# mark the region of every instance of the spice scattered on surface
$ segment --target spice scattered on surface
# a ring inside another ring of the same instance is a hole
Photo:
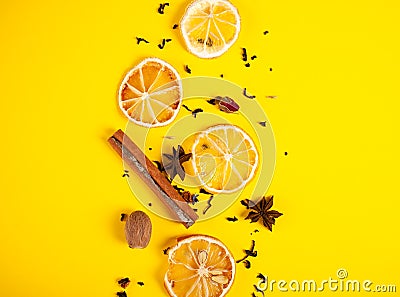
[[[151,208],[152,204],[151,202],[147,204],[149,205],[147,206],[150,206]]]
[[[128,170],[124,170],[124,172],[122,176],[123,177],[129,177],[129,173],[128,175],[129,171]]]
[[[161,49],[163,49],[165,45],[165,39],[163,39],[161,44],[158,44],[158,47]]]
[[[182,107],[184,107],[187,111],[191,112],[194,118],[196,118],[197,114],[197,113],[202,112],[204,111],[200,108],[198,108],[194,110],[190,109],[187,105],[183,104],[182,103]]]
[[[244,262],[246,268],[250,268],[250,261],[246,259],[250,256],[251,257],[256,257],[257,255],[257,251],[254,251],[255,246],[255,242],[253,239],[252,242],[251,246],[249,250],[244,250],[245,254],[245,256],[241,259],[236,261],[236,263]]]
[[[225,76],[222,74],[220,74],[220,77],[223,78]]]
[[[196,109],[192,111],[192,114],[194,118],[196,118],[198,113],[203,112],[203,109],[199,108],[196,108]]]
[[[259,122],[257,123],[264,127],[266,127],[267,124],[266,121],[261,121],[263,122]]]
[[[147,148],[151,151],[152,149],[152,147]]]
[[[191,74],[191,70],[187,64],[186,66],[185,64],[184,69],[187,73]]]
[[[237,112],[240,108],[238,104],[231,98],[227,96],[223,97],[218,96],[214,98],[218,103],[219,109],[224,112],[229,113]]]
[[[202,194],[210,195],[214,195],[213,194],[205,190],[204,188],[200,188],[199,192]]]
[[[140,286],[144,286],[144,282],[140,281],[136,283]]]
[[[247,61],[248,60],[247,53],[247,49],[246,48],[242,48],[242,59],[243,61]]]
[[[251,58],[251,60],[253,60],[257,58],[256,54],[255,56],[254,54]]]
[[[158,44],[158,46],[161,50],[162,49],[164,48],[166,43],[172,41],[172,39],[163,39],[161,44]]]
[[[247,250],[245,250],[246,255],[253,257],[257,257],[257,251]]]
[[[128,215],[124,213],[122,213],[120,219],[120,221],[126,221]]]
[[[253,201],[248,199],[243,199],[245,200],[241,200],[240,202],[244,207],[245,205],[246,209],[250,209],[252,207],[256,205],[257,204]]]
[[[198,195],[200,194],[196,193],[192,195],[192,199],[193,203],[192,201],[193,205],[194,205],[194,204],[199,202],[198,197],[200,196]]]
[[[234,217],[229,217],[225,218],[228,219],[226,220],[230,222],[234,222],[238,221],[238,219],[235,215]]]
[[[192,194],[188,191],[184,191],[181,195],[184,200],[188,203],[192,202],[191,201]]]
[[[265,284],[266,282],[266,277],[261,273],[260,272],[257,276],[257,279],[258,277],[261,281],[261,283]]]
[[[249,260],[244,260],[243,263],[246,269],[250,269],[251,268],[251,264]]]
[[[207,103],[214,105],[218,104],[219,109],[224,112],[229,113],[237,112],[240,108],[238,104],[231,98],[227,96],[221,97],[223,96],[217,96],[209,100],[207,100]]]
[[[212,194],[209,199],[207,201],[207,205],[204,209],[203,211],[203,215],[205,215],[208,210],[212,207],[211,201],[212,201],[214,197]]]
[[[173,185],[173,187],[181,196],[182,194],[182,193],[186,190],[176,185]]]
[[[180,26],[178,24],[174,24],[172,28],[172,29],[176,29]]]
[[[129,277],[125,277],[127,278],[123,278],[119,280],[118,279],[118,284],[124,289],[126,289],[129,285],[131,281],[130,281]]]
[[[190,203],[195,204],[195,203],[193,199],[194,194],[193,196],[189,191],[184,191],[181,195],[183,199],[184,200],[188,203]]]
[[[250,63],[246,63],[245,66],[246,67],[250,67]]]
[[[257,251],[254,251],[255,245],[255,240],[252,240],[252,244],[249,250],[245,250],[245,252],[247,256],[256,257],[257,255]]]
[[[190,203],[194,205],[195,204],[200,201],[198,199],[199,194],[195,193],[197,194],[192,194],[188,191],[183,191],[181,195],[184,200],[188,203]]]
[[[288,152],[283,153],[286,155],[288,155]]]
[[[257,97],[254,95],[247,94],[247,90],[248,89],[244,88],[243,93],[244,96],[250,99],[254,99]]]
[[[153,160],[153,163],[155,163],[157,167],[157,168],[160,172],[164,172],[165,170],[162,164],[160,164],[162,163],[156,160]]]
[[[274,69],[270,68],[269,67],[269,71],[272,71]]]
[[[152,224],[150,219],[148,215],[142,211],[133,211],[129,216],[126,222],[125,227],[125,234],[126,240],[130,248],[139,248],[141,249],[146,247],[149,243],[151,237],[152,229]]]
[[[256,240],[252,240],[251,246],[249,250],[245,250],[246,255],[249,256],[254,255],[255,241]],[[255,252],[255,257],[257,254],[257,252]]]
[[[136,37],[137,43],[138,44],[142,43],[140,42],[148,43],[150,42],[145,39],[140,37]]]
[[[125,291],[121,291],[123,292],[118,292],[115,294],[119,297],[127,297],[127,295]]]
[[[257,229],[256,229],[252,232],[257,233],[260,231]]]
[[[158,13],[160,14],[164,14],[164,10],[166,6],[169,6],[169,3],[161,3],[158,9]]]
[[[263,34],[265,35],[269,33],[269,31],[264,31]]]
[[[175,147],[172,148],[173,150],[172,154],[165,154],[164,152],[163,156],[170,162],[164,166],[165,170],[169,175],[172,180],[174,179],[177,174],[181,179],[182,180],[184,180],[185,176],[185,172],[183,166],[181,165],[185,162],[189,161],[193,154],[189,153],[186,154],[183,148],[182,148],[179,144],[177,149],[175,149]]]
[[[257,292],[261,293],[264,297],[265,296],[264,293],[264,291],[260,289],[259,288],[257,285],[253,285],[253,286]]]
[[[269,95],[267,96],[266,97],[266,98],[271,99],[276,99],[277,97],[278,96]]]
[[[246,199],[241,201],[241,203],[251,210],[245,219],[250,219],[252,223],[259,221],[261,218],[262,224],[266,227],[272,232],[272,227],[275,223],[275,219],[283,215],[281,213],[274,210],[269,210],[273,205],[273,195],[269,195],[271,196],[264,197],[256,204],[250,207],[249,204],[250,200]],[[247,207],[246,205],[247,202]]]
[[[166,255],[168,254],[168,251],[172,248],[170,247],[165,248],[167,249],[163,249],[163,254]]]
[[[187,105],[183,104],[182,103],[182,107],[186,109],[187,111],[192,112],[192,108],[191,110]]]
[[[216,103],[216,99],[213,98],[209,100],[205,100],[208,101],[206,102],[212,105],[215,105]]]

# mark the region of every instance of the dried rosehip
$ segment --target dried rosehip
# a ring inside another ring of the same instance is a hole
[[[214,98],[216,104],[217,102],[221,111],[229,113],[237,112],[239,109],[240,108],[238,104],[231,98],[227,96],[224,97],[218,96]]]

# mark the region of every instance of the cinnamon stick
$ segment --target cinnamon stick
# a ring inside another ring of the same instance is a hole
[[[194,224],[198,217],[198,216],[166,178],[158,169],[145,155],[140,149],[123,131],[119,129],[107,140],[123,159],[138,175],[149,187],[157,196],[170,212],[172,216],[175,220],[179,221],[187,228]]]

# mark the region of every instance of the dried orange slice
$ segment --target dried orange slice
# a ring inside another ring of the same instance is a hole
[[[172,122],[178,113],[182,99],[182,86],[180,76],[174,68],[166,62],[157,58],[146,58],[140,63],[128,72],[121,84],[119,91],[119,105],[124,114],[132,121],[137,124],[142,126],[149,127],[165,126]]]
[[[220,56],[228,50],[233,44],[237,40],[240,29],[240,18],[236,7],[226,0],[196,0],[189,5],[180,23],[180,28],[188,50],[195,55],[201,58],[212,58]]]
[[[198,134],[192,146],[192,164],[195,175],[199,178],[202,185],[206,190],[212,193],[233,193],[243,188],[253,177],[258,166],[258,153],[254,143],[250,136],[237,126],[224,124],[211,127]]]
[[[233,256],[224,244],[218,239],[205,235],[193,235],[182,239],[178,239],[177,245],[170,249],[168,258],[169,266],[164,279],[165,286],[170,296],[175,297],[221,297],[226,295],[232,285],[235,274],[235,262]]]

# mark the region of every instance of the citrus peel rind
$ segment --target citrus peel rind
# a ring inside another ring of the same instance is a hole
[[[231,253],[228,249],[222,242],[215,238],[207,235],[192,235],[178,239],[178,243],[169,250],[168,258],[169,266],[164,279],[164,284],[168,292],[171,297],[197,297],[201,296],[208,297],[224,297],[231,287],[235,276],[235,261]]]
[[[181,80],[177,71],[169,63],[157,58],[146,58],[127,73],[120,86],[118,96],[120,108],[126,117],[133,122],[141,126],[148,127],[158,127],[168,125],[174,120],[177,115],[181,105],[183,92]]]
[[[187,7],[185,13],[180,22],[180,30],[186,45],[189,52],[201,58],[214,58],[223,54],[234,44],[238,37],[240,30],[240,16],[235,6],[227,0],[196,0]]]
[[[215,194],[222,193],[227,194],[236,192],[240,190],[254,177],[259,161],[258,153],[255,145],[250,136],[237,126],[226,124],[221,124],[209,128],[199,133],[194,142],[192,148],[192,165],[195,177],[197,176],[202,186],[208,191]]]

